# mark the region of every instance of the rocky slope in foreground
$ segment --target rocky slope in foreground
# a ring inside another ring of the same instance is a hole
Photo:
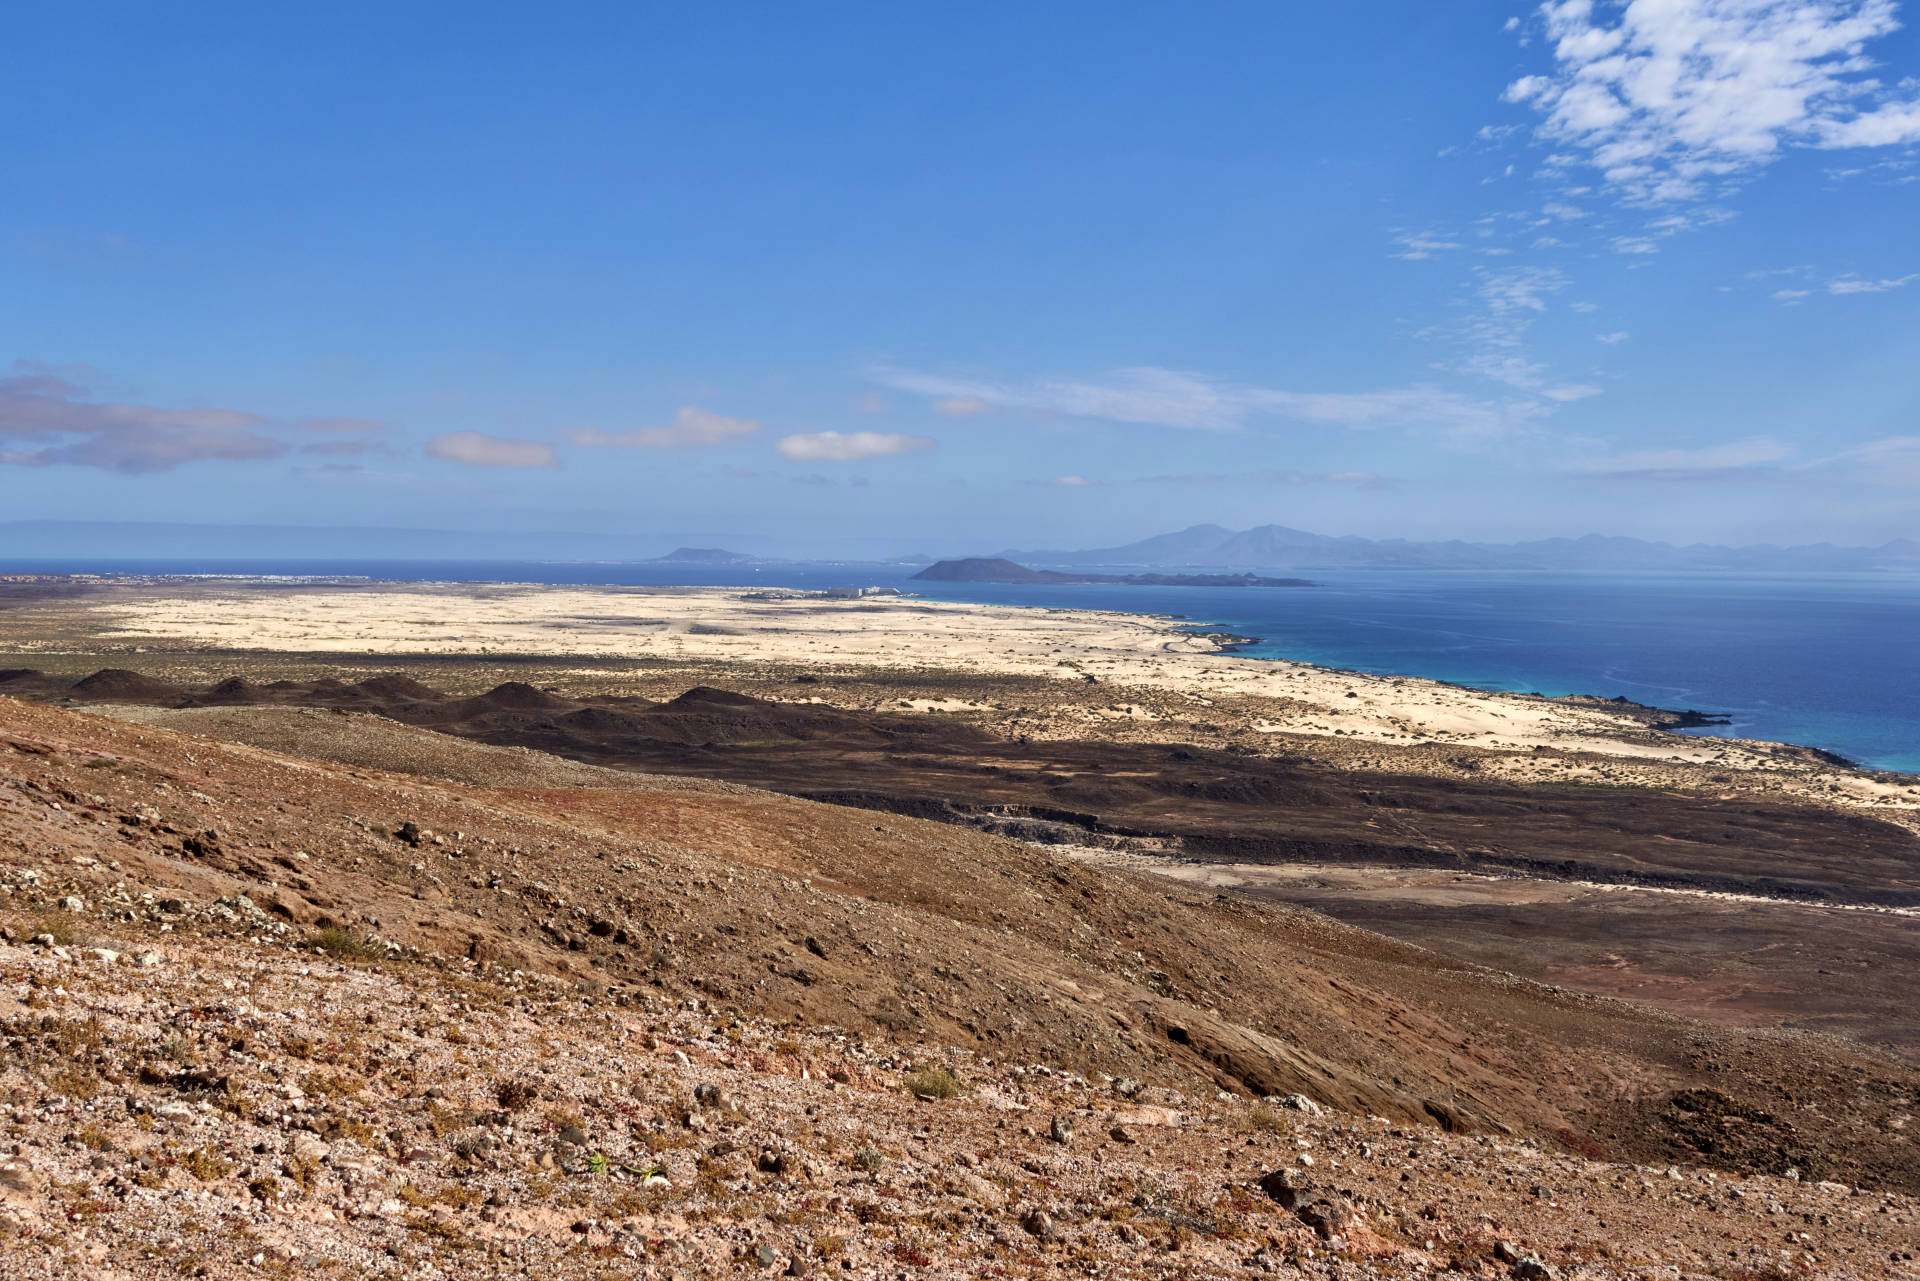
[[[730,1270],[857,1275],[1239,1275],[1898,1276],[1913,1249],[1912,1071],[1839,1041],[1719,1032],[1474,971],[1313,917],[1096,872],[987,835],[733,788],[639,777],[580,787],[579,766],[460,743],[458,783],[314,762],[0,699],[0,1033],[7,1114],[0,1233],[10,1275],[706,1275]],[[1300,1111],[1256,1099],[1306,1094]]]

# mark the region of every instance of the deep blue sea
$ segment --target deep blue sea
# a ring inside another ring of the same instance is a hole
[[[1920,773],[1920,578],[1879,576],[1746,576],[1350,571],[1307,574],[1317,585],[1306,589],[1221,589],[1095,585],[1035,586],[909,583],[912,566],[802,565],[709,568],[650,564],[499,562],[126,561],[3,562],[0,571],[353,575],[400,580],[519,581],[644,585],[897,586],[935,598],[1045,607],[1083,607],[1166,614],[1260,638],[1249,656],[1283,657],[1360,671],[1429,677],[1492,690],[1619,696],[1654,705],[1728,714],[1734,723],[1716,732],[1817,746],[1873,767]]]

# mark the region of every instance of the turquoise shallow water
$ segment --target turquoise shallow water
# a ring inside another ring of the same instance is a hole
[[[1754,576],[1364,572],[1309,573],[1311,589],[1217,589],[1099,585],[1035,586],[909,583],[910,568],[812,565],[704,568],[683,566],[512,562],[235,562],[0,563],[5,570],[350,574],[396,579],[790,586],[894,585],[944,599],[1173,614],[1261,638],[1249,655],[1283,657],[1362,671],[1420,676],[1497,690],[1619,695],[1650,704],[1728,714],[1734,723],[1716,732],[1813,745],[1877,768],[1920,772],[1920,579],[1883,576]]]
[[[1914,579],[1407,573],[1314,574],[1314,589],[1052,588],[966,588],[963,599],[1023,600],[1181,613],[1261,639],[1244,652],[1370,672],[1423,676],[1491,690],[1619,696],[1654,705],[1727,714],[1733,724],[1709,732],[1814,745],[1877,768],[1920,772],[1920,582]]]

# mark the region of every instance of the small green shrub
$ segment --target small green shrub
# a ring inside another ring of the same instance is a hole
[[[922,1067],[910,1073],[905,1080],[905,1085],[909,1092],[922,1099],[951,1099],[964,1093],[964,1087],[958,1078],[946,1067]]]

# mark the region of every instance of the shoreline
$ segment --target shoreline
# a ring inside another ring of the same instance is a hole
[[[1672,732],[1680,711],[1584,694],[1561,698],[1481,689],[1426,677],[1373,674],[1242,652],[1252,638],[1217,625],[1161,614],[1034,604],[985,604],[918,597],[747,599],[747,587],[587,587],[526,583],[312,582],[254,579],[127,582],[77,598],[50,592],[44,606],[58,626],[14,637],[29,612],[15,605],[3,643],[24,667],[39,655],[97,656],[105,667],[144,653],[176,660],[308,657],[332,663],[396,660],[591,667],[613,689],[669,667],[722,667],[747,678],[806,675],[938,684],[947,678],[1046,682],[1083,691],[1024,732],[1045,738],[1101,733],[1167,738],[1187,734],[1332,754],[1356,769],[1405,769],[1407,756],[1440,756],[1433,769],[1491,770],[1518,781],[1673,786],[1661,771],[1680,769],[1691,786],[1712,787],[1722,772],[1754,775],[1843,807],[1920,816],[1920,776],[1840,764],[1823,749],[1749,739]],[[1017,703],[946,709],[934,695],[929,711],[1020,719]]]
[[[1644,717],[1647,727],[1675,732],[1730,729],[1746,719],[1741,711],[1709,712],[1668,706],[1665,702],[1590,693],[1564,677],[1524,692],[1525,678],[1481,683],[1396,668],[1350,667],[1283,654],[1258,654],[1249,652],[1269,643],[1265,637],[1230,630],[1232,624],[1194,621],[1194,615],[1152,609],[1092,608],[1078,604],[1056,605],[1033,602],[966,602],[907,594],[902,598],[946,606],[1124,615],[1179,624],[1175,629],[1199,637],[1214,637],[1213,653],[1223,656],[1276,661],[1360,680],[1417,680],[1493,699],[1538,697],[1570,704],[1616,703],[1660,715]],[[194,571],[143,572],[129,568],[90,571],[0,573],[0,583],[43,582],[143,588],[232,588],[250,585],[271,590],[305,590],[321,588],[474,592],[506,587],[520,590],[623,593],[748,591],[765,584],[571,584],[532,579],[517,581],[447,577],[431,579],[384,578],[367,574]],[[1875,764],[1856,755],[1857,747],[1817,745],[1817,741],[1784,734],[1770,737],[1738,732],[1705,733],[1698,738],[1780,747],[1813,754],[1831,767],[1897,779],[1920,779],[1920,765]],[[787,589],[803,595],[822,596],[824,591],[817,586]],[[615,564],[611,562],[519,562],[528,565]],[[555,651],[539,647],[528,651],[529,657],[550,658]],[[1539,687],[1567,689],[1567,693],[1541,694]],[[445,569],[450,563],[430,560],[419,563]],[[316,646],[316,652],[339,652],[336,646]],[[489,655],[504,660],[508,655],[489,649]]]

